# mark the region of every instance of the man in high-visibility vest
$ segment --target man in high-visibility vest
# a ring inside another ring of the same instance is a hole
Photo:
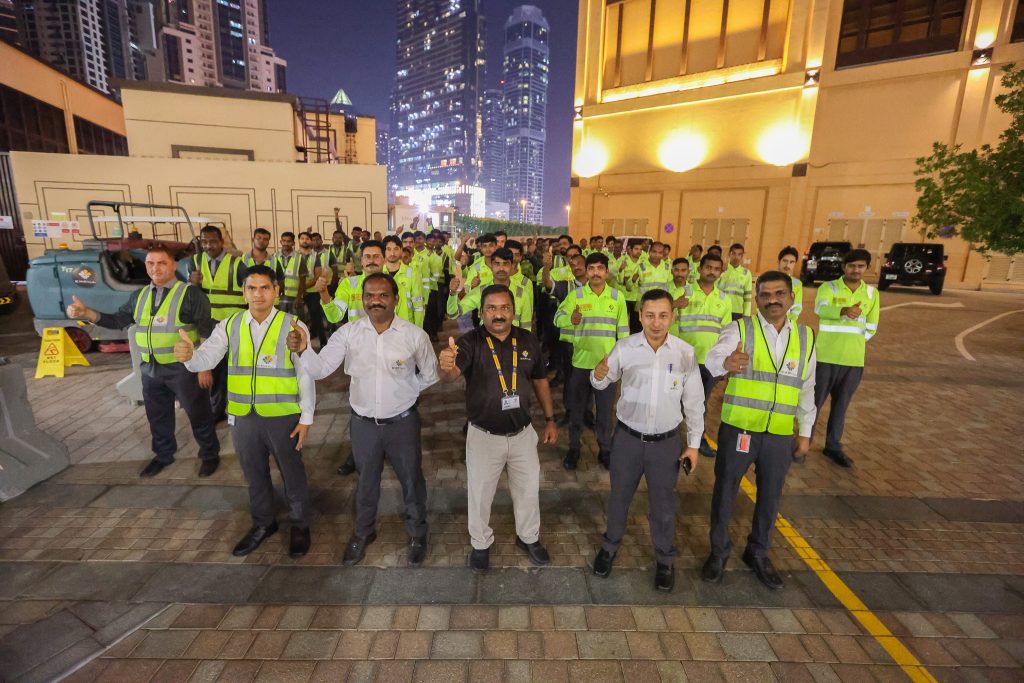
[[[490,267],[490,259],[497,248],[497,238],[490,234],[483,234],[475,241],[480,252],[479,256],[468,266],[463,270],[463,277],[469,284],[471,288],[484,287],[493,283],[493,273]]]
[[[396,315],[422,328],[425,317],[425,294],[420,272],[415,265],[405,265],[402,261],[403,247],[400,239],[394,235],[387,235],[382,242],[384,249],[384,262],[381,271],[391,276],[399,286],[399,299],[396,309]],[[360,288],[358,295],[361,304],[362,293]],[[370,270],[374,271],[374,264],[370,264]]]
[[[793,285],[794,295],[794,303],[789,312],[790,319],[794,322],[798,320],[803,308],[803,284],[800,278],[795,276],[796,266],[799,260],[799,253],[793,246],[787,246],[779,252],[778,258],[779,266],[779,271],[784,273],[790,277]]]
[[[729,248],[729,264],[719,279],[718,288],[728,296],[732,307],[732,315],[734,321],[751,314],[752,296],[752,273],[743,265],[744,255],[744,245],[736,243]]]
[[[653,242],[648,253],[647,261],[641,261],[631,279],[632,285],[637,288],[640,296],[648,291],[655,289],[662,289],[669,292],[672,279],[672,266],[665,258],[665,246],[660,242]]]
[[[274,256],[274,263],[273,268],[281,274],[281,288],[278,305],[279,309],[288,312],[294,312],[295,301],[298,296],[299,288],[299,255],[295,250],[295,233],[287,231],[282,233],[279,240],[280,249]]]
[[[633,240],[625,246],[623,255],[618,258],[614,269],[616,273],[616,285],[625,297],[631,334],[639,333],[642,329],[639,320],[639,312],[637,307],[640,296],[639,281],[639,268],[642,263],[643,245],[643,240]]]
[[[532,284],[520,278],[514,282],[512,272],[515,267],[514,256],[511,250],[506,248],[499,248],[491,256],[491,269],[493,273],[493,283],[508,287],[513,294],[515,309],[512,324],[532,332],[533,324],[533,293]],[[483,287],[478,287],[468,291],[464,288],[454,287],[461,282],[452,281],[447,302],[447,314],[451,319],[480,309]]]
[[[347,322],[354,322],[365,316],[362,301],[362,285],[367,275],[381,271],[384,261],[384,248],[380,242],[371,240],[361,243],[361,274],[343,278],[339,283],[333,298],[320,292],[320,304],[328,321],[333,324],[339,323],[347,316]]]
[[[279,530],[274,511],[274,492],[268,462],[273,455],[283,480],[291,524],[289,554],[293,558],[303,557],[309,551],[312,511],[309,488],[301,451],[313,417],[316,400],[314,381],[295,360],[287,345],[288,334],[294,329],[306,329],[295,316],[275,309],[279,289],[274,271],[265,266],[253,266],[246,277],[244,289],[249,309],[220,322],[206,341],[197,350],[194,339],[182,332],[174,348],[174,357],[193,373],[208,370],[226,358],[229,364],[229,398],[228,409],[233,441],[248,488],[252,527],[233,548],[233,555],[241,557],[250,554],[267,538]]]
[[[710,537],[711,552],[701,570],[704,582],[720,583],[732,547],[729,524],[738,490],[748,469],[754,464],[757,499],[750,533],[742,558],[765,586],[778,591],[784,584],[767,555],[786,476],[795,455],[806,455],[814,422],[815,350],[814,335],[808,327],[792,323],[786,315],[794,300],[789,276],[774,270],[759,276],[756,289],[758,314],[729,324],[707,356],[707,369],[715,376],[729,375],[722,408],[712,503]]]
[[[824,455],[840,466],[850,468],[854,461],[843,451],[842,442],[846,411],[863,376],[866,344],[878,332],[880,296],[876,289],[862,280],[870,264],[871,254],[863,249],[853,249],[843,257],[843,277],[823,284],[819,287],[815,302],[815,313],[819,317],[817,377],[815,391],[815,401],[818,411],[831,398]]]
[[[319,296],[314,288],[315,284],[321,273],[325,273],[328,269],[327,262],[327,253],[316,248],[316,241],[317,233],[304,232],[299,234],[299,290],[302,306],[296,309],[296,313],[301,313],[308,325],[312,336],[319,339],[321,347],[326,345],[327,335],[323,312],[318,304]]]
[[[585,259],[587,284],[568,296],[560,305],[554,319],[556,326],[573,328],[573,353],[571,374],[568,379],[569,447],[562,466],[568,470],[575,470],[580,457],[585,410],[593,396],[596,407],[595,431],[599,447],[598,461],[605,469],[609,468],[612,430],[612,412],[615,396],[615,384],[600,390],[591,385],[590,372],[612,349],[616,341],[629,335],[629,322],[624,298],[619,291],[607,285],[608,259],[605,254],[592,254]]]
[[[438,287],[441,276],[441,258],[432,245],[435,241],[432,236],[428,237],[423,231],[416,231],[414,235],[415,244],[414,251],[414,262],[418,263],[423,285],[423,302],[424,316],[420,325],[428,334],[432,341],[437,341],[437,333],[443,320],[439,315],[438,301],[439,297]]]
[[[699,244],[693,244],[690,249],[687,259],[690,265],[690,279],[691,283],[696,283],[699,276],[699,266],[703,252],[703,247]]]
[[[267,230],[263,228],[256,228],[253,233],[252,238],[252,249],[241,257],[245,268],[251,267],[255,265],[269,265],[273,260],[273,256],[268,249],[271,238],[271,233]]]
[[[144,263],[152,284],[132,292],[127,302],[114,314],[102,313],[88,307],[76,296],[72,296],[72,304],[67,307],[67,318],[86,321],[108,329],[124,329],[136,324],[135,341],[141,353],[141,374],[142,393],[152,437],[153,458],[140,473],[140,477],[152,477],[172,463],[177,449],[175,434],[175,399],[188,416],[194,438],[199,446],[199,477],[207,477],[215,472],[219,464],[220,445],[215,429],[208,391],[212,383],[212,373],[206,371],[198,376],[187,371],[174,357],[173,350],[181,331],[195,341],[210,334],[214,325],[207,296],[198,288],[177,280],[175,274],[176,262],[167,247],[154,245],[147,253]]]
[[[680,336],[679,331],[680,320],[685,310],[688,306],[691,293],[689,277],[690,264],[687,258],[677,258],[672,263],[672,282],[667,290],[673,299],[673,310],[674,320],[669,332],[676,336]]]
[[[732,320],[731,305],[726,296],[716,286],[716,282],[722,271],[723,263],[721,257],[710,251],[701,259],[699,266],[699,277],[695,286],[690,287],[687,306],[677,314],[677,327],[675,333],[694,348],[703,386],[705,406],[714,387],[718,380],[706,367],[707,354],[717,341],[721,332]],[[701,454],[707,457],[715,457],[716,451],[703,436],[699,449]]]
[[[200,237],[202,253],[193,256],[190,282],[202,289],[210,301],[212,318],[216,321],[224,320],[235,313],[244,311],[247,306],[242,289],[244,272],[242,260],[225,251],[223,237],[219,228],[208,225],[201,230]],[[227,418],[227,360],[213,369],[213,384],[210,391],[211,406],[215,420],[219,422]]]

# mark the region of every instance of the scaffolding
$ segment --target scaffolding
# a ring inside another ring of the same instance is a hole
[[[336,133],[330,125],[330,111],[328,102],[324,99],[304,97],[296,99],[296,111],[302,131],[302,144],[297,147],[297,151],[302,152],[304,163],[338,163]]]

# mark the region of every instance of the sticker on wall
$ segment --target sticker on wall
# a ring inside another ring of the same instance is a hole
[[[673,224],[671,223],[667,223],[664,227],[665,234],[666,233],[672,233],[675,229]]]

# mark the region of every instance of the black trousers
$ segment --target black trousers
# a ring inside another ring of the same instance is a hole
[[[410,537],[421,537],[427,535],[426,502],[426,486],[422,468],[422,461],[419,414],[415,411],[410,415],[392,424],[382,425],[353,415],[350,422],[350,435],[358,476],[355,529],[357,535],[365,537],[376,531],[376,520],[379,503],[381,477],[385,459],[390,463],[401,485],[405,509],[404,522]]]
[[[747,550],[756,557],[766,557],[779,508],[783,488],[794,450],[794,437],[764,433],[746,432],[724,422],[720,426],[718,437],[718,454],[715,460],[715,479],[712,502],[710,540],[712,554],[723,559],[729,556],[732,546],[728,529],[736,497],[743,478],[750,466],[754,464],[757,493],[751,532],[747,540]],[[739,435],[747,433],[750,437],[748,453],[742,453],[737,450]]]
[[[432,289],[427,297],[425,303],[425,313],[423,329],[431,337],[436,336],[440,325],[441,318],[439,318],[438,301],[438,292]]]
[[[232,437],[248,488],[253,526],[268,526],[275,521],[273,498],[273,488],[269,464],[271,455],[276,462],[284,484],[285,494],[289,507],[289,520],[298,527],[310,527],[312,514],[309,487],[301,452],[295,449],[297,438],[289,436],[299,422],[299,414],[276,417],[262,417],[253,412],[247,416],[235,416]]]
[[[611,491],[609,497],[607,517],[607,529],[602,540],[603,549],[614,554],[618,549],[626,530],[630,505],[641,478],[646,478],[649,500],[648,521],[658,563],[671,565],[679,554],[675,544],[675,529],[678,500],[675,491],[680,465],[679,457],[683,446],[682,439],[678,434],[660,442],[646,443],[620,429],[616,430],[612,445],[610,468]]]
[[[590,382],[590,370],[579,368],[573,366],[566,382],[566,404],[569,420],[569,446],[572,450],[581,448],[582,436],[584,425],[584,415],[592,397],[595,403],[595,433],[600,450],[606,451],[612,448],[612,415],[617,385],[613,384],[602,390],[595,389]]]
[[[319,293],[315,292],[311,294],[307,292],[304,296],[304,301],[309,328],[310,336],[318,338],[322,349],[327,344],[326,321],[320,301],[320,297]]]
[[[630,334],[635,334],[642,331],[642,326],[639,317],[639,301],[627,301],[626,303],[629,321]]]
[[[213,383],[209,392],[209,401],[211,409],[212,419],[216,422],[225,419],[227,404],[227,392],[228,358],[226,354],[212,371],[213,377]]]
[[[186,370],[183,365],[177,363],[166,365],[152,363],[144,367],[141,375],[144,404],[152,435],[152,449],[157,460],[166,464],[172,463],[178,447],[175,435],[175,399],[179,402],[188,417],[194,437],[199,446],[199,457],[203,460],[219,458],[220,446],[216,431],[208,392],[199,386],[197,375]]]
[[[744,316],[744,314],[742,313],[735,313],[735,312],[731,314],[732,316],[732,320],[735,321],[741,320]]]
[[[826,434],[826,449],[842,451],[842,438],[844,431],[846,413],[863,376],[864,368],[819,362],[816,366],[815,391],[815,403],[819,413],[827,400],[831,397],[831,405]]]

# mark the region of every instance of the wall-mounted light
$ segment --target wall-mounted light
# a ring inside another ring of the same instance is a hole
[[[608,153],[604,146],[596,142],[588,141],[580,145],[573,159],[572,167],[575,174],[586,179],[602,173],[608,162]]]
[[[978,67],[987,66],[991,64],[993,56],[993,48],[991,47],[980,49],[975,49],[972,53],[971,67]]]
[[[767,130],[760,138],[757,145],[757,152],[763,160],[777,166],[785,166],[799,161],[807,154],[809,143],[808,139],[795,124],[787,123],[781,123]]]
[[[995,33],[990,31],[978,33],[975,39],[974,46],[975,49],[984,49],[993,46],[995,39]]]
[[[808,69],[805,73],[804,87],[813,87],[818,85],[820,80],[820,69]]]
[[[685,172],[698,166],[706,157],[708,150],[708,144],[702,136],[688,132],[676,132],[664,140],[659,149],[659,162],[667,169],[674,172]]]
[[[581,121],[583,118],[583,106],[575,106],[574,109],[574,121]]]

